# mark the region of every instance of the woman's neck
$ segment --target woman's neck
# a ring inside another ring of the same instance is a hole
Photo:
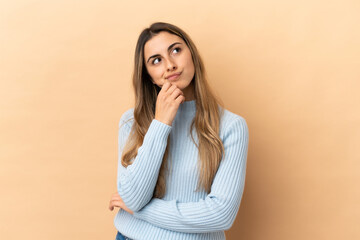
[[[182,90],[183,92],[185,97],[185,101],[190,101],[195,100],[195,93],[194,95],[195,90],[194,85],[194,81],[191,81],[189,85],[184,89]]]

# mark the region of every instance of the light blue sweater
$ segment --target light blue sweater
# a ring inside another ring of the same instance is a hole
[[[211,187],[211,192],[195,191],[199,175],[197,166],[198,158],[198,150],[190,135],[190,125],[196,113],[196,100],[187,101],[180,105],[171,127],[155,119],[151,123],[136,157],[131,165],[125,168],[121,165],[121,156],[123,148],[129,135],[133,121],[133,108],[126,111],[120,119],[118,141],[118,168],[117,185],[118,191],[127,207],[134,212],[134,216],[120,209],[114,220],[115,228],[124,235],[132,239],[147,240],[204,239],[225,239],[224,231],[231,227],[236,217],[240,204],[244,188],[248,146],[248,129],[245,119],[225,109],[220,124],[220,137],[224,144],[225,154],[221,162]],[[166,182],[166,192],[163,199],[152,198],[169,135],[170,135],[170,146],[168,160],[171,167]],[[195,127],[193,133],[194,141],[198,143]]]

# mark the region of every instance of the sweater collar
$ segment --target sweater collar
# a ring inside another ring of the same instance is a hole
[[[181,104],[180,105],[178,110],[182,112],[190,112],[195,113],[196,111],[196,100],[189,100],[191,101],[186,101]]]

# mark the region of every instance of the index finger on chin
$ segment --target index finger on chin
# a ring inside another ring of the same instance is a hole
[[[164,84],[163,84],[161,89],[162,91],[166,91],[171,87],[171,83],[167,80],[165,80]]]

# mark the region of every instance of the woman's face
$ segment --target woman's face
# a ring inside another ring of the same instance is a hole
[[[189,92],[190,84],[194,76],[195,70],[192,58],[191,53],[185,42],[179,37],[177,35],[171,34],[165,31],[160,32],[145,43],[144,50],[144,60],[146,68],[153,82],[160,87],[162,87],[166,80],[175,85],[184,92]]]

